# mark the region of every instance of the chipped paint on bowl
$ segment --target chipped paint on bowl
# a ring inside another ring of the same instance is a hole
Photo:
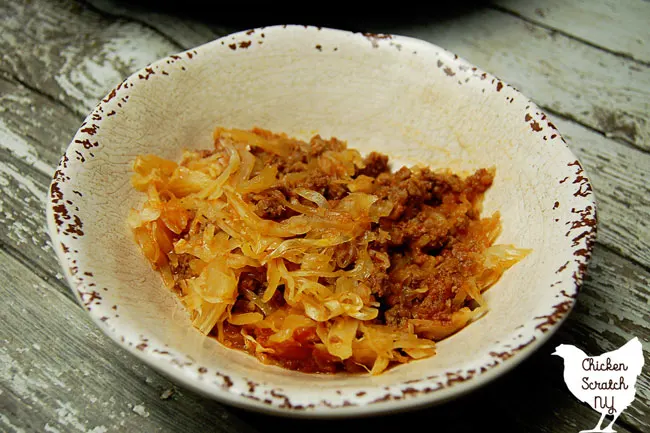
[[[73,292],[100,328],[124,348],[178,382],[225,403],[288,416],[330,417],[381,413],[445,401],[476,388],[512,368],[542,344],[570,312],[582,281],[595,238],[596,210],[591,186],[580,164],[547,116],[514,88],[439,47],[408,37],[356,33],[302,26],[278,26],[237,33],[159,61],[127,78],[106,96],[84,122],[60,162],[51,185],[47,210],[51,238]],[[497,167],[496,181],[484,200],[484,212],[501,211],[503,230],[499,241],[535,250],[485,294],[491,312],[455,335],[439,343],[437,356],[396,367],[377,377],[365,375],[309,375],[263,365],[249,355],[224,348],[192,328],[185,312],[138,251],[126,223],[127,212],[143,199],[129,186],[131,164],[137,154],[152,153],[176,160],[183,148],[210,148],[212,130],[217,125],[245,128],[258,126],[307,139],[314,133],[339,137],[363,152],[374,150],[387,153],[393,161],[449,168],[462,172],[488,166]]]

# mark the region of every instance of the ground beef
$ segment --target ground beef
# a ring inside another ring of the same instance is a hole
[[[409,318],[446,319],[454,312],[450,301],[459,283],[469,273],[460,271],[464,262],[472,263],[472,257],[460,255],[460,259],[445,257],[445,268],[438,267],[443,254],[449,256],[451,246],[466,233],[469,224],[479,218],[476,204],[492,183],[494,172],[482,168],[465,179],[450,173],[437,173],[425,168],[412,170],[404,166],[392,174],[389,170],[388,157],[373,151],[363,160],[365,167],[357,170],[354,177],[364,175],[375,179],[372,193],[382,200],[388,200],[394,205],[391,214],[381,219],[375,230],[381,229],[389,234],[385,240],[371,243],[371,252],[382,252],[388,254],[391,264],[389,268],[376,267],[375,272],[363,281],[382,305],[382,313],[376,322],[400,326]],[[295,199],[305,203],[294,191],[297,187],[315,191],[334,201],[344,198],[349,192],[345,184],[317,169],[311,169],[303,176],[284,176],[280,187],[251,197],[258,215],[267,219],[279,220],[287,217],[288,211],[280,199]],[[317,136],[312,139],[308,148],[296,146],[288,158],[270,157],[267,162],[277,165],[280,173],[305,172],[309,162],[329,151],[345,150],[345,143],[335,139],[325,140]],[[335,247],[332,260],[343,270],[356,259],[356,251],[347,243]]]
[[[470,202],[475,203],[492,185],[495,173],[494,169],[480,169],[463,181],[463,190],[459,192],[463,192]]]
[[[381,173],[377,179],[379,185],[374,194],[392,201],[395,205],[391,215],[380,220],[380,228],[389,233],[390,239],[386,242],[375,242],[371,246],[389,253],[391,267],[384,272],[375,273],[371,278],[373,292],[378,296],[384,307],[382,323],[397,326],[403,325],[408,318],[448,320],[453,312],[451,299],[461,283],[476,272],[476,267],[481,260],[472,250],[473,236],[467,236],[470,226],[477,223],[479,217],[476,203],[492,183],[494,172],[482,169],[463,180],[456,175],[435,173],[427,169],[413,172],[405,167],[394,173]]]
[[[195,257],[189,254],[181,254],[177,256],[177,264],[174,269],[175,275],[177,275],[178,279],[184,279],[189,278],[193,276],[190,266],[190,263]]]
[[[393,173],[389,172],[388,156],[372,151],[363,160],[364,168],[357,169],[353,178],[363,175],[374,178],[372,193],[382,200],[389,200],[394,206],[389,216],[382,218],[373,230],[384,230],[389,235],[370,244],[370,252],[387,253],[391,264],[389,268],[376,267],[374,273],[362,282],[370,288],[374,298],[381,302],[381,314],[375,322],[397,326],[405,324],[407,319],[415,318],[444,320],[449,318],[453,312],[451,301],[459,283],[472,272],[462,267],[472,266],[474,257],[457,246],[466,234],[470,223],[479,219],[477,203],[492,183],[494,171],[481,169],[464,179],[454,174],[423,169],[411,169],[403,167]],[[345,143],[336,139],[325,140],[319,136],[314,136],[308,146],[292,144],[290,154],[285,158],[259,151],[266,164],[275,165],[280,173],[280,187],[257,194],[252,194],[250,198],[255,205],[255,212],[262,218],[278,221],[296,213],[283,206],[283,200],[298,200],[312,206],[294,192],[296,188],[304,188],[318,192],[334,204],[350,192],[345,184],[315,167],[313,162],[327,152],[345,150]],[[343,270],[356,260],[357,251],[348,243],[334,247],[332,261]],[[247,278],[239,284],[248,286],[259,282]],[[445,256],[445,266],[440,266],[441,258]]]
[[[273,154],[265,152],[259,149],[253,149],[251,152],[262,161],[262,167],[271,166],[275,166],[278,170],[278,172],[282,174],[300,171],[306,168],[307,155],[298,148],[294,148],[286,158]]]
[[[311,139],[309,144],[291,139],[286,139],[283,145],[288,151],[287,156],[281,156],[273,154],[257,148],[250,150],[254,155],[262,161],[262,166],[275,166],[281,174],[300,172],[307,170],[307,165],[308,161],[312,160],[329,151],[338,152],[346,148],[346,142],[333,138],[326,140],[317,135]]]
[[[339,200],[345,197],[349,192],[346,186],[341,184],[335,183],[330,183],[326,188],[324,196],[329,200]]]
[[[498,218],[480,219],[480,199],[493,182],[494,170],[480,169],[465,179],[453,174],[415,167],[390,171],[388,157],[374,151],[364,157],[338,138],[325,139],[317,135],[307,142],[255,128],[251,131],[216,129],[214,150],[185,152],[181,164],[195,175],[175,179],[166,165],[149,183],[147,207],[159,210],[161,201],[166,203],[157,222],[147,220],[135,233],[144,253],[166,278],[171,270],[178,291],[201,331],[213,334],[227,346],[248,351],[263,361],[306,372],[362,371],[366,368],[386,368],[384,360],[391,357],[390,364],[406,362],[413,355],[394,340],[396,334],[405,331],[425,340],[442,338],[459,329],[455,320],[461,307],[475,308],[481,300],[476,291],[487,287],[501,270],[485,269],[485,253],[498,229]],[[226,301],[227,314],[221,314],[215,327],[213,313],[204,314],[213,301],[211,291],[220,296],[224,290],[237,299]],[[238,169],[230,171],[235,165],[233,145],[240,157]],[[343,352],[337,343],[345,343],[353,353]],[[369,320],[361,326],[349,320]],[[358,340],[340,340],[345,334]],[[303,314],[311,319],[298,321]]]
[[[311,139],[309,144],[309,148],[307,152],[309,158],[317,157],[321,155],[327,151],[333,151],[338,152],[346,149],[346,143],[336,138],[331,138],[328,140],[323,139],[320,135],[316,135]]]
[[[440,272],[435,271],[438,261],[435,257],[427,255],[421,259],[419,263],[411,263],[404,266],[398,266],[390,270],[385,286],[383,301],[387,309],[384,316],[386,324],[401,326],[406,319],[414,318],[421,319],[445,319],[450,317],[452,312],[450,299],[452,295],[453,279],[447,278]],[[394,255],[393,260],[400,262]]]
[[[438,198],[434,191],[435,183],[431,173],[427,170],[414,174],[407,167],[403,167],[395,173],[382,173],[377,178],[377,187],[374,192],[379,198],[390,200],[394,207],[392,212],[387,219],[394,221],[411,218],[419,212],[423,203],[430,203],[437,200]]]
[[[309,172],[306,176],[299,178],[293,178],[286,176],[282,179],[280,189],[286,197],[297,199],[299,196],[295,193],[295,189],[299,188],[303,188],[315,191],[323,195],[324,195],[330,183],[330,181],[325,174],[317,170]]]
[[[256,194],[251,194],[249,198],[255,205],[254,212],[262,218],[278,221],[287,218],[295,213],[289,209],[283,204],[286,198],[282,192],[276,189],[272,189]]]
[[[388,162],[388,157],[385,155],[376,152],[372,152],[364,158],[365,167],[357,172],[360,175],[365,175],[371,177],[376,177],[382,173],[388,172],[389,167]]]

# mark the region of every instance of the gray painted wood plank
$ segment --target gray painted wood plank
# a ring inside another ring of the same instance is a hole
[[[650,62],[650,27],[647,23],[650,19],[650,3],[642,0],[547,0],[542,3],[516,0],[497,0],[493,3],[532,22],[546,26],[608,50],[646,63]]]
[[[541,106],[610,136],[628,142],[646,150],[650,150],[650,125],[647,114],[650,110],[650,67],[628,59],[608,53],[552,31],[539,27],[508,14],[492,10],[480,10],[432,25],[413,26],[407,29],[395,28],[382,29],[423,39],[446,48],[516,87]]]
[[[636,383],[637,388],[636,401],[621,415],[622,420],[640,431],[650,431],[650,271],[627,261],[621,261],[616,254],[601,247],[597,246],[583,287],[577,299],[577,305],[558,334],[558,340],[564,343],[577,345],[587,353],[596,355],[616,349],[635,336],[642,342],[646,364]]]
[[[59,391],[56,376],[48,375],[52,382],[26,383],[40,371],[72,364],[102,377],[81,391],[96,394],[108,380],[121,387],[119,396],[99,406],[99,413],[107,406],[109,415],[87,417],[85,403],[75,400],[75,379],[66,376],[62,404],[46,395],[37,394],[43,403],[41,410],[52,417],[33,415],[25,398],[5,390],[9,370],[0,373],[0,424],[11,432],[11,426],[28,431],[42,431],[50,420],[50,430],[71,431],[118,431],[127,426],[136,431],[171,431],[166,419],[179,411],[182,421],[189,416],[196,422],[185,431],[205,430],[206,414],[220,406],[185,391],[176,410],[155,405],[158,392],[170,384],[152,373],[136,376],[147,368],[107,341],[92,347],[93,342],[107,340],[86,320],[83,311],[66,299],[68,291],[56,278],[59,269],[48,247],[44,225],[43,202],[50,171],[84,115],[108,89],[138,67],[178,49],[176,36],[183,35],[180,44],[197,45],[204,38],[224,30],[162,14],[139,17],[144,25],[114,15],[108,16],[67,1],[37,2],[24,6],[0,3],[0,13],[11,18],[0,23],[0,47],[4,54],[0,67],[6,79],[0,81],[0,222],[10,228],[0,235],[0,244],[30,266],[26,267],[0,252],[2,263],[13,263],[15,287],[5,297],[13,314],[32,311],[22,295],[34,289],[39,297],[56,297],[56,310],[65,312],[65,319],[82,329],[79,338],[89,338],[92,350],[84,352],[77,343],[63,342],[83,351],[60,360],[48,359],[58,348],[50,346],[53,333],[34,329],[14,356],[23,355],[11,379],[30,386],[47,385],[45,393]],[[594,354],[613,349],[632,334],[648,340],[648,227],[647,154],[617,143],[571,121],[555,120],[588,170],[600,203],[600,242],[644,265],[644,269],[599,246],[575,311],[552,342],[573,342]],[[495,402],[478,411],[482,423],[455,427],[457,432],[483,428],[498,413],[506,413],[517,430],[540,431],[573,431],[595,425],[596,414],[570,396],[560,379],[560,365],[549,360],[548,353],[553,347],[550,343],[516,371],[460,404],[415,412],[420,420],[442,419],[445,426],[467,417],[467,409],[484,406],[484,401]],[[263,431],[273,422],[290,430],[325,429],[326,424],[343,431],[371,428],[381,431],[393,430],[412,418],[402,415],[381,420],[328,423],[278,420],[229,409]],[[554,42],[552,37],[532,25],[532,30],[513,17],[508,17],[509,35],[540,39],[528,54],[517,49],[514,54],[525,57],[508,65],[533,90],[537,88],[539,68],[529,72],[530,65],[543,59],[543,48]],[[649,379],[646,370],[639,383],[639,397],[622,418],[631,430],[648,431]],[[494,37],[475,46],[466,36],[458,45],[479,60],[457,52],[502,77],[506,76],[480,63],[496,46],[495,56],[507,54],[508,45]],[[521,377],[533,378],[532,386],[544,394],[545,407],[533,407],[526,398],[503,400],[503,395],[523,396],[530,390]],[[151,424],[122,424],[121,411],[128,416],[141,401]],[[449,38],[464,31],[471,17],[460,17],[443,26],[442,35]],[[139,381],[116,371],[104,371],[106,360],[118,358]],[[567,114],[597,130],[599,126],[575,115],[577,105],[567,98],[558,112]],[[563,41],[560,49],[577,55],[592,51],[570,42]],[[52,313],[41,306],[38,323],[49,330]],[[633,78],[630,89],[648,89],[644,82]],[[0,330],[0,344],[10,340],[3,335],[15,324]],[[596,57],[589,57],[578,62],[587,69]],[[562,71],[553,72],[564,87],[575,82],[562,83]],[[490,27],[502,22],[489,15]],[[238,426],[226,431],[245,431],[246,426]],[[60,55],[60,46],[73,46]],[[627,102],[637,108],[639,98]],[[35,90],[21,86],[14,77]],[[152,391],[152,383],[164,384]],[[27,52],[18,52],[27,43]],[[106,419],[113,423],[94,423]]]
[[[160,58],[178,51],[178,47],[156,31],[126,20],[105,17],[71,0],[41,1],[28,2],[0,2],[0,15],[4,17],[0,24],[0,50],[3,54],[3,60],[0,64],[0,69],[30,87],[35,88],[64,104],[77,114],[85,117],[96,104],[99,98],[133,72]]]
[[[0,72],[0,126],[2,146],[36,170],[49,178],[82,121],[83,117],[68,110],[62,105],[35,90],[28,89],[13,79]],[[26,141],[32,144],[27,147],[21,145]]]
[[[600,134],[575,123],[555,116],[550,116],[555,124],[562,133],[570,148],[583,164],[593,186],[597,202],[599,224],[598,229],[598,241],[604,244],[645,267],[650,269],[650,153],[641,152],[634,148],[618,144]]]
[[[48,186],[58,161],[81,122],[81,116],[72,113],[60,104],[13,81],[0,77],[0,162],[0,223],[4,229],[0,233],[0,243],[22,257],[23,261],[32,264],[32,268],[39,276],[59,285],[61,291],[72,299],[72,295],[66,288],[50,243],[45,221],[45,206]]]
[[[10,211],[0,212],[0,223],[7,222],[11,228],[4,234],[0,234],[0,238],[8,237],[8,242],[23,244],[34,238],[33,244],[47,249],[47,238],[42,221],[42,212],[33,210],[43,208],[46,188],[57,161],[81,122],[82,116],[68,111],[54,100],[26,88],[11,79],[0,79],[0,132],[3,138],[0,142],[0,152],[5,152],[7,164],[1,169],[0,175],[3,179],[5,194],[0,199]],[[618,143],[573,122],[557,118],[555,120],[561,131],[565,132],[570,145],[582,161],[593,182],[599,203],[600,217],[600,239],[603,243],[645,266],[650,266],[650,238],[647,234],[650,217],[650,194],[647,169],[650,165],[650,155]],[[93,105],[104,95],[94,88],[95,95],[90,95],[80,100],[83,105]],[[48,260],[49,252],[44,250],[46,254],[34,255],[39,261]],[[33,201],[30,211],[23,207],[23,203]],[[27,239],[20,232],[31,234]]]
[[[191,48],[236,31],[236,26],[230,25],[220,25],[206,22],[197,18],[195,14],[190,14],[183,10],[183,5],[170,6],[165,8],[160,5],[143,5],[133,4],[112,0],[83,0],[87,5],[104,16],[116,19],[121,19],[138,22],[155,30],[170,40],[182,50]],[[179,13],[170,13],[170,9]]]
[[[34,275],[22,264],[0,249],[0,278],[4,283],[0,288],[3,301],[0,305],[0,316],[4,317],[0,332],[0,430],[8,432],[74,432],[101,433],[125,431],[139,432],[172,431],[195,432],[207,431],[244,433],[256,431],[227,409],[213,401],[202,398],[194,393],[182,391],[165,400],[160,397],[165,391],[175,389],[172,383],[117,346],[100,332],[78,305],[65,298],[54,288]]]
[[[625,141],[645,150],[650,150],[650,123],[647,118],[650,107],[650,67],[605,51],[503,12],[476,7],[465,12],[437,17],[433,6],[410,22],[403,20],[378,24],[371,21],[361,30],[408,35],[428,41],[454,52],[513,85],[541,106],[618,140]],[[127,9],[114,0],[89,0],[98,9],[128,19],[132,16],[188,48],[221,36],[232,28],[224,25],[218,16],[207,15],[201,20],[194,16],[190,18],[192,30],[188,32],[170,12],[157,11],[153,13]],[[578,11],[581,0],[557,1],[552,4],[561,3]],[[359,26],[340,19],[341,28],[359,30]],[[591,29],[591,21],[586,16],[577,24]],[[318,24],[318,17],[306,16],[305,21]],[[529,2],[516,1],[520,8],[527,9]],[[609,29],[601,32],[606,39],[614,30]],[[640,27],[645,21],[642,14],[634,20],[641,20]],[[644,40],[644,48],[648,49],[650,42]],[[422,24],[426,16],[430,24]],[[641,8],[647,8],[647,2]]]
[[[450,404],[391,417],[327,422],[279,419],[224,407],[189,391],[175,388],[171,383],[116,346],[95,327],[81,308],[60,295],[57,290],[31,274],[25,266],[0,250],[0,259],[4,265],[0,270],[1,278],[11,283],[0,288],[0,293],[7,302],[0,304],[0,313],[5,318],[6,326],[0,328],[0,389],[5,398],[0,399],[0,423],[6,431],[38,431],[102,432],[123,431],[199,432],[207,430],[227,432],[266,431],[269,425],[288,431],[357,431],[363,428],[381,432],[392,431],[406,422],[434,420],[449,431],[474,431],[485,427],[487,420],[493,419],[505,428],[533,432],[571,432],[594,425],[598,414],[571,396],[563,387],[561,362],[550,354],[556,345],[573,340],[582,347],[597,351],[612,348],[612,344],[602,340],[603,335],[587,329],[584,335],[574,333],[575,328],[583,326],[583,314],[594,315],[591,311],[576,310],[557,336],[515,370],[479,391]],[[644,273],[617,256],[604,252],[601,261],[595,260],[594,275],[600,283],[606,275],[598,270],[605,263],[617,273],[626,269]],[[634,431],[637,425],[633,414],[648,415],[647,400],[638,399],[623,420],[633,429],[617,425],[618,432]],[[600,290],[600,284],[594,288],[589,281],[579,299],[581,303],[590,304],[592,296],[588,292]],[[648,298],[647,289],[631,278],[631,289]],[[177,392],[170,400],[161,400],[160,395],[171,389]],[[531,392],[541,394],[541,406],[532,403]],[[643,338],[648,336],[647,329],[632,329]],[[606,303],[620,303],[621,296],[613,296]],[[625,309],[621,313],[625,319],[630,312]],[[647,390],[647,378],[641,389]],[[466,416],[470,408],[473,416]],[[648,279],[647,271],[642,277]]]

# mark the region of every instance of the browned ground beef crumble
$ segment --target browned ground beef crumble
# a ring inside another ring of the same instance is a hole
[[[388,156],[373,151],[364,157],[339,139],[314,136],[309,143],[261,129],[247,131],[216,128],[214,150],[185,151],[179,164],[150,155],[139,156],[134,165],[133,187],[149,196],[141,211],[128,216],[136,240],[153,267],[159,270],[167,286],[178,294],[190,313],[193,324],[204,334],[211,334],[226,346],[247,351],[263,362],[305,372],[371,372],[376,375],[393,365],[435,355],[435,341],[447,337],[487,311],[481,293],[496,281],[505,270],[528,253],[510,246],[492,246],[500,228],[499,215],[481,218],[481,201],[494,179],[494,169],[479,169],[464,179],[450,172],[420,167],[391,169]]]
[[[380,314],[374,322],[398,327],[405,325],[407,319],[430,319],[449,320],[454,310],[451,301],[458,288],[470,276],[475,274],[481,260],[481,247],[476,245],[476,238],[484,235],[478,222],[480,200],[493,181],[494,171],[481,169],[465,179],[451,173],[436,173],[426,168],[414,172],[405,166],[391,174],[388,156],[373,151],[364,158],[365,168],[357,170],[353,178],[363,175],[372,178],[374,186],[371,193],[394,204],[392,213],[372,228],[389,233],[387,240],[373,242],[370,251],[388,252],[390,259],[389,268],[376,263],[376,272],[364,281],[371,288],[374,298],[381,303]],[[300,198],[292,191],[301,187],[316,191],[333,204],[349,193],[347,187],[321,171],[310,171],[305,179],[295,182],[285,182],[281,186],[246,197],[255,205],[255,213],[263,218],[280,221],[298,214],[282,204],[285,199]],[[255,153],[263,159],[267,165],[277,165],[279,175],[304,171],[311,158],[317,157],[327,151],[340,151],[346,148],[344,143],[335,138],[327,140],[315,135],[307,146],[295,146],[285,159],[256,148]],[[361,370],[358,366],[342,363],[327,354],[303,349],[299,338],[294,344],[288,344],[284,351],[268,356],[288,368],[306,371],[336,371],[342,368],[354,371]],[[239,287],[261,295],[265,287],[266,274],[252,269],[240,277]],[[336,247],[333,259],[342,270],[355,260],[355,248],[348,243]],[[245,345],[238,327],[226,324],[227,344],[241,348]],[[301,337],[306,341],[317,339],[314,333],[309,332]],[[272,301],[282,304],[283,298],[277,294]],[[235,310],[251,303],[236,303]]]

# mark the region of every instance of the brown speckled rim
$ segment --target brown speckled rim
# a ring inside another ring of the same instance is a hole
[[[571,211],[575,218],[569,221],[555,221],[566,226],[566,237],[571,244],[573,258],[557,269],[558,281],[550,286],[556,293],[557,302],[547,314],[531,318],[535,330],[522,341],[522,334],[512,336],[513,345],[506,344],[487,355],[482,365],[475,368],[453,371],[396,384],[381,390],[358,390],[351,394],[344,390],[336,390],[341,397],[337,402],[325,400],[309,404],[296,403],[282,390],[244,378],[240,378],[198,365],[186,355],[178,353],[141,335],[136,338],[125,335],[119,330],[119,305],[102,306],[102,292],[108,292],[111,288],[97,286],[92,270],[78,268],[76,242],[84,236],[84,223],[77,214],[84,192],[74,189],[71,174],[103,149],[99,139],[102,123],[116,115],[128,102],[130,88],[147,84],[152,76],[167,76],[186,71],[188,64],[205,50],[219,47],[234,52],[248,50],[266,42],[268,34],[285,31],[326,32],[352,38],[365,38],[373,49],[391,47],[397,50],[438,56],[437,65],[454,84],[459,75],[486,82],[509,103],[525,98],[509,85],[452,54],[434,45],[412,38],[383,34],[354,34],[344,31],[303,26],[276,26],[243,31],[158,61],[132,75],[113,89],[97,106],[84,122],[61,160],[51,183],[47,208],[47,222],[53,245],[68,282],[79,302],[88,312],[97,325],[119,345],[172,379],[205,395],[239,407],[275,414],[298,417],[335,417],[360,416],[398,411],[443,402],[474,390],[513,368],[543,344],[565,319],[573,307],[585,274],[596,237],[596,204],[591,185],[580,163],[571,153],[560,134],[542,111],[527,99],[522,121],[528,123],[532,132],[541,136],[540,143],[561,141],[570,160],[567,164],[567,176],[558,180],[558,188],[574,188],[572,194],[582,205]],[[315,42],[314,49],[320,52],[326,49],[335,51],[339,48]],[[459,78],[457,85],[464,85]],[[207,376],[211,380],[206,387]]]

